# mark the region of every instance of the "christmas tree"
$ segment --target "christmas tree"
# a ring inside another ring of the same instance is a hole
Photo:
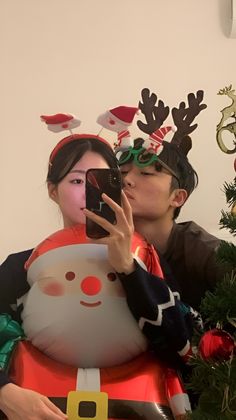
[[[217,258],[220,264],[224,264],[226,272],[222,280],[218,282],[213,293],[208,291],[201,303],[200,311],[204,321],[204,333],[200,336],[195,337],[197,346],[197,350],[195,355],[190,362],[193,368],[191,378],[188,388],[199,396],[197,406],[188,417],[193,420],[227,420],[236,419],[236,245],[232,242],[223,241],[217,252]],[[220,228],[228,229],[232,236],[236,238],[236,176],[231,183],[225,183],[223,187],[228,207],[228,211],[221,210]],[[236,148],[228,152],[223,143],[219,132],[230,125],[224,126],[221,119],[221,125],[218,125],[217,135],[220,142],[217,139],[220,149],[226,153],[234,153]],[[234,114],[234,121],[231,125],[236,125],[236,118]],[[236,145],[234,133],[234,146]],[[230,88],[225,88],[227,93]],[[234,166],[236,171],[236,159]],[[224,109],[221,114],[224,116]]]

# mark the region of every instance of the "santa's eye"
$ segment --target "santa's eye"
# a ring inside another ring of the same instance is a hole
[[[107,277],[109,281],[115,281],[117,277],[115,273],[113,272],[111,272],[107,274]]]
[[[66,273],[65,276],[66,280],[71,281],[75,279],[75,273],[72,271],[70,271]]]

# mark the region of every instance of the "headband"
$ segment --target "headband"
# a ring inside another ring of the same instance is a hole
[[[112,147],[110,143],[101,137],[97,135],[91,134],[73,134],[71,129],[78,127],[82,122],[72,114],[68,114],[58,113],[60,114],[48,115],[43,115],[40,117],[42,121],[46,123],[47,127],[50,131],[56,132],[60,132],[68,129],[71,134],[64,138],[59,141],[52,151],[49,158],[49,164],[52,165],[52,163],[59,150],[67,144],[77,140],[84,139],[95,139],[107,145],[112,149]]]
[[[139,101],[138,107],[119,106],[109,110],[99,116],[97,122],[101,126],[117,133],[117,139],[114,145],[114,153],[133,152],[134,141],[130,133],[129,128],[132,124],[135,116],[139,113],[142,113],[146,121],[138,120],[137,125],[140,130],[149,136],[144,138],[142,146],[139,150],[139,153],[135,152],[136,162],[139,166],[145,166],[150,165],[153,161],[158,160],[163,163],[158,157],[163,149],[163,141],[165,137],[170,131],[175,132],[170,142],[173,144],[186,155],[192,146],[192,142],[189,136],[198,126],[196,123],[192,124],[196,116],[208,106],[202,103],[204,93],[201,89],[195,93],[188,93],[188,104],[182,101],[178,106],[171,109],[173,125],[162,126],[169,114],[170,109],[160,98],[156,106],[157,95],[146,88],[141,90],[142,101]],[[60,113],[52,115],[42,115],[41,120],[46,123],[49,130],[55,132],[59,132],[68,129],[71,134],[60,141],[51,152],[49,164],[51,164],[57,153],[64,145],[76,140],[87,138],[98,140],[112,148],[111,144],[101,137],[97,135],[83,134],[73,134],[72,129],[78,127],[82,122],[72,114],[66,114]],[[169,168],[170,172],[174,172]]]

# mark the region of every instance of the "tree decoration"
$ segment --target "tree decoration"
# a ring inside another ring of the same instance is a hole
[[[201,338],[199,344],[198,350],[201,357],[206,360],[211,361],[209,360],[215,361],[220,360],[218,361],[229,360],[233,353],[235,346],[234,340],[232,336],[227,332],[219,328],[215,328],[206,332]]]
[[[222,241],[217,253],[218,262],[224,265],[226,272],[222,280],[217,283],[214,292],[207,292],[201,303],[200,311],[203,318],[205,331],[202,337],[194,337],[198,344],[196,352],[190,362],[193,368],[188,388],[195,394],[197,402],[188,418],[195,420],[230,420],[236,419],[236,353],[235,349],[236,335],[236,244],[232,242]],[[234,110],[236,106],[236,97],[231,85],[219,91],[219,95],[226,95],[232,99],[232,105],[222,110],[222,117],[217,127],[216,134],[217,143],[223,152],[229,154],[235,153],[236,117]],[[236,176],[231,183],[225,182],[223,189],[229,211],[221,210],[220,229],[226,228],[235,238],[236,234]],[[222,137],[224,129],[230,131],[233,136],[233,149],[226,149]],[[231,118],[232,127],[224,122]]]

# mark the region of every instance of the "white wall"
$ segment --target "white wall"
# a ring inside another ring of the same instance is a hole
[[[1,242],[0,261],[9,254],[35,245],[49,234],[61,227],[60,215],[47,196],[45,181],[49,152],[62,136],[49,132],[39,118],[42,113],[72,112],[84,121],[80,131],[98,133],[100,128],[96,123],[96,117],[105,110],[120,105],[137,106],[142,87],[149,87],[171,107],[186,99],[188,92],[204,89],[208,109],[198,116],[199,127],[193,134],[193,148],[189,156],[199,174],[200,182],[198,189],[186,204],[180,220],[193,219],[211,232],[218,233],[218,224],[221,209],[226,207],[222,186],[225,181],[231,182],[234,175],[233,163],[234,157],[222,153],[216,144],[215,131],[220,118],[220,110],[230,103],[227,97],[217,95],[218,90],[231,83],[236,89],[236,39],[228,38],[229,0],[44,0],[0,0],[0,49],[1,53],[0,80],[0,161],[1,218],[0,223]],[[226,234],[220,230],[221,236]]]

